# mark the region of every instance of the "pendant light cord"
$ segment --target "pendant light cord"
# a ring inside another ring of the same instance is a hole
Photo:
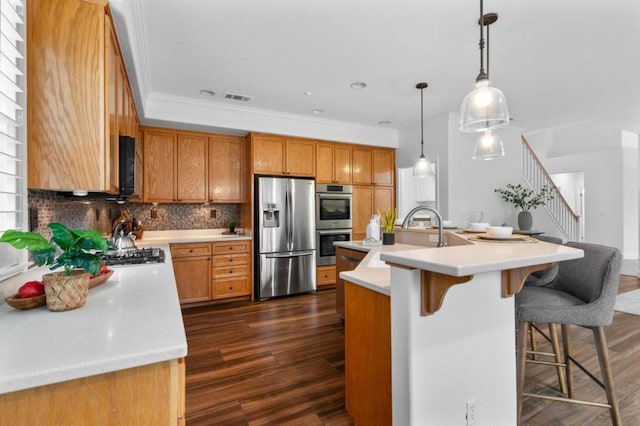
[[[424,143],[424,137],[423,112],[423,88],[421,88],[421,137],[421,155],[420,159],[424,157],[424,149],[423,151]]]
[[[479,23],[480,29],[480,39],[479,43],[480,51],[480,71],[479,78],[484,72],[484,48],[485,44],[483,27],[484,27],[483,1],[484,0],[480,0],[480,19]]]

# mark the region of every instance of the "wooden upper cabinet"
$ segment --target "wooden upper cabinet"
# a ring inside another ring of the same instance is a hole
[[[316,145],[316,181],[319,183],[332,183],[349,184],[352,182],[351,175],[351,148],[349,145],[329,142],[318,142]]]
[[[176,201],[184,203],[203,203],[208,201],[208,137],[201,135],[181,134],[179,133],[177,137],[176,162],[177,171],[176,188]]]
[[[354,146],[352,149],[353,166],[352,171],[352,178],[353,184],[369,184],[373,183],[372,176],[372,168],[373,156],[371,148],[359,146]]]
[[[240,203],[244,201],[245,162],[246,161],[245,148],[245,137],[217,135],[209,137],[209,202],[218,203]]]
[[[274,174],[279,175],[285,173],[285,149],[286,143],[285,138],[281,136],[263,135],[252,135],[253,171],[256,174]]]
[[[144,202],[164,202],[166,203],[175,202],[176,198],[176,191],[175,186],[177,173],[175,162],[176,154],[177,134],[173,132],[167,132],[152,130],[145,130],[144,135],[144,149],[143,153],[144,157]]]
[[[298,138],[294,138],[274,135],[254,134],[251,137],[253,168],[253,174],[281,175],[304,176],[312,177],[315,176],[316,170],[315,164],[316,152],[315,141]]]
[[[373,183],[376,185],[394,186],[395,167],[395,150],[393,149],[374,148],[372,151],[373,165]]]
[[[315,147],[316,141],[294,138],[286,138],[285,159],[285,175],[302,176],[306,176],[311,177],[315,176],[316,168]]]
[[[26,9],[27,17],[27,86],[28,168],[28,187],[33,189],[62,190],[83,189],[93,191],[117,193],[119,189],[118,156],[118,103],[121,97],[120,88],[126,81],[117,39],[108,10],[107,2],[56,0],[40,1],[28,0]]]
[[[370,221],[371,216],[373,213],[374,195],[372,185],[354,185],[352,197],[353,209],[352,236],[352,240],[356,241],[363,240],[365,236],[366,227]]]

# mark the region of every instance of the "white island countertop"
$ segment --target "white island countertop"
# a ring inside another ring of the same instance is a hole
[[[440,248],[398,243],[386,246],[365,246],[360,241],[334,242],[335,246],[369,253],[354,271],[341,272],[340,277],[383,294],[389,295],[391,282],[390,278],[389,263],[406,267],[425,270],[458,277],[492,271],[498,271],[579,258],[583,256],[582,250],[541,241],[533,242],[511,242],[505,243],[468,241],[464,244]],[[474,234],[453,234],[457,239],[470,237]]]
[[[0,394],[180,358],[187,355],[187,345],[168,244],[152,244],[165,250],[165,263],[118,267],[112,267],[115,272],[107,282],[90,290],[86,305],[73,310],[62,312],[51,312],[44,306],[24,311],[14,309],[3,302],[5,297],[16,292],[23,283],[30,280],[39,280],[44,273],[50,272],[47,267],[36,268],[0,283]]]

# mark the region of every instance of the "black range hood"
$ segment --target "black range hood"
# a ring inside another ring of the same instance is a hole
[[[118,194],[111,194],[103,192],[93,192],[89,191],[86,195],[76,195],[71,191],[58,191],[57,194],[68,198],[72,198],[80,200],[89,200],[94,199],[118,201],[125,201],[134,194],[135,188],[135,178],[136,144],[135,138],[128,136],[119,136],[119,179],[120,185]]]

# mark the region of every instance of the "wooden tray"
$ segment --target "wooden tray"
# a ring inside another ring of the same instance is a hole
[[[44,294],[42,295],[30,298],[19,298],[17,292],[16,294],[9,296],[4,299],[7,304],[15,309],[26,310],[32,309],[37,307],[46,305],[46,298]]]
[[[108,270],[105,274],[97,276],[94,277],[89,280],[89,289],[93,288],[106,282],[113,275],[114,271],[112,270]]]

